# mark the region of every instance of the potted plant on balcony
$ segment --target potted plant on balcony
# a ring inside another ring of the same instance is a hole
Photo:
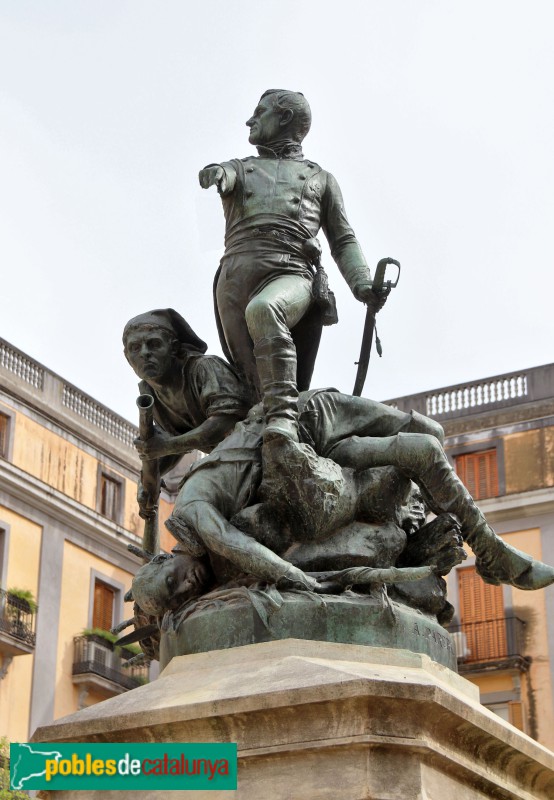
[[[80,635],[91,641],[104,646],[109,650],[114,650],[114,644],[118,637],[110,631],[100,628],[94,627],[92,628],[86,628],[82,630]]]
[[[8,613],[13,615],[17,613],[16,608],[25,613],[35,613],[38,606],[31,591],[14,587],[8,589]],[[10,602],[13,597],[15,603]]]
[[[142,651],[139,645],[131,644],[120,647],[115,645],[119,637],[108,630],[97,628],[84,628],[80,635],[103,646],[121,656],[126,660],[141,653]]]
[[[117,636],[107,630],[99,628],[85,628],[75,640],[76,650],[76,659],[79,669],[75,670],[74,663],[74,674],[85,671],[99,674],[129,689],[148,680],[147,675],[142,676],[133,669],[130,673],[122,668],[129,665],[130,659],[142,652],[139,646],[131,644],[123,647],[116,646]]]
[[[34,644],[33,622],[32,615],[37,609],[37,604],[30,590],[15,588],[7,589],[7,592],[2,594],[2,608],[0,608],[0,614],[8,628],[4,628],[11,635],[19,639],[25,640],[29,644]]]
[[[126,660],[131,658],[142,653],[142,650],[139,645],[135,644],[128,644],[123,646],[117,646],[116,651]]]

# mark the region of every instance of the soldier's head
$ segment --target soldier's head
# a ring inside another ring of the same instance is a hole
[[[151,615],[160,616],[167,610],[177,608],[184,602],[203,593],[209,584],[211,579],[208,567],[202,560],[187,555],[181,552],[174,552],[170,554],[163,553],[156,556],[148,563],[140,567],[133,579],[132,588],[133,598],[144,612]]]
[[[175,367],[175,362],[188,353],[205,353],[207,346],[194,332],[182,316],[172,309],[157,309],[134,317],[126,324],[123,334],[124,354],[137,375],[143,380],[162,383],[170,376]]]
[[[411,534],[418,530],[424,525],[427,515],[427,509],[420,487],[414,482],[410,480],[408,493],[400,513],[403,518],[402,527],[406,533]]]
[[[256,145],[266,145],[286,138],[299,143],[303,140],[309,131],[311,123],[311,111],[308,102],[301,93],[284,90],[272,90],[264,92],[252,116],[247,120],[246,124],[250,129],[249,143]]]

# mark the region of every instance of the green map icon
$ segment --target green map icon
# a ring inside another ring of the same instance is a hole
[[[27,790],[26,782],[32,779],[45,776],[46,771],[46,767],[45,763],[47,759],[52,759],[59,760],[63,755],[58,751],[47,750],[39,744],[33,745],[24,743],[10,745],[10,788],[14,790]]]

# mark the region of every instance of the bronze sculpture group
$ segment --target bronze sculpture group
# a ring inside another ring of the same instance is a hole
[[[326,597],[352,591],[370,596],[374,589],[445,624],[453,616],[442,576],[463,560],[462,539],[472,547],[478,571],[485,581],[535,590],[554,582],[554,569],[510,547],[495,534],[452,468],[442,448],[443,434],[440,424],[413,411],[410,415],[371,400],[309,387],[322,326],[334,318],[333,297],[321,267],[317,234],[323,228],[337,265],[355,295],[375,316],[388,294],[377,289],[345,213],[340,188],[331,174],[303,156],[301,146],[311,122],[310,106],[300,93],[268,90],[246,124],[259,155],[206,166],[199,174],[201,187],[216,186],[222,200],[226,223],[225,252],[215,279],[214,300],[222,347],[228,361],[206,354],[206,345],[174,309],[160,309],[141,314],[127,323],[123,337],[126,358],[140,379],[140,393],[153,398],[154,434],[135,443],[145,468],[155,463],[162,476],[186,453],[199,449],[208,455],[195,463],[184,480],[167,526],[177,541],[173,554],[141,553],[145,562],[133,582],[136,634],[148,656],[158,657],[159,629],[178,628],[182,621],[213,603],[223,604],[247,586],[256,606],[255,590],[267,605],[288,592]],[[159,488],[139,486],[139,512],[147,520],[155,516]],[[425,511],[432,511],[438,518],[425,524]]]

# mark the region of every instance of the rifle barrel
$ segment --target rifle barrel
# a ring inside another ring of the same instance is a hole
[[[155,498],[156,507],[149,518],[145,520],[143,536],[143,549],[156,555],[159,551],[159,538],[157,506],[160,488],[159,460],[153,461],[143,461],[141,479],[143,487]],[[136,401],[139,411],[139,438],[145,442],[154,435],[154,419],[153,415],[154,399],[150,394],[140,394]]]

